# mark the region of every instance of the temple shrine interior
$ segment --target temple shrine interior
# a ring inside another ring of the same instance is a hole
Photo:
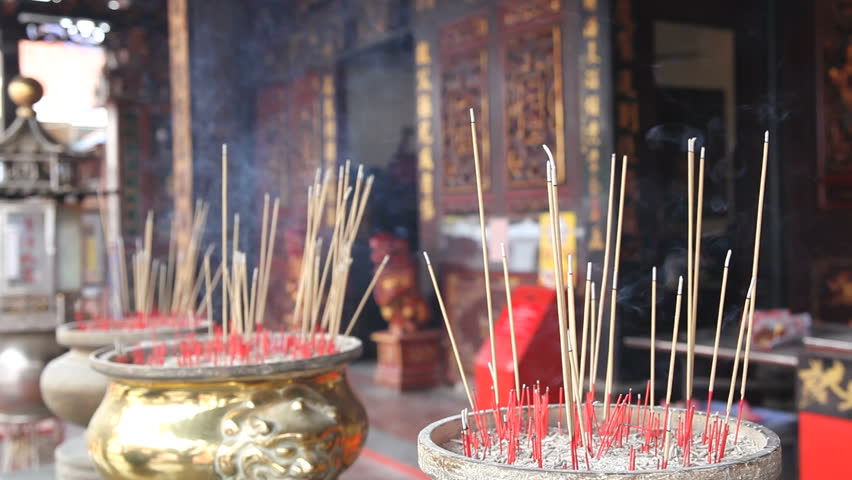
[[[666,468],[671,440],[679,460],[672,479],[694,467],[728,478],[795,479],[852,478],[848,447],[852,442],[852,0],[779,1],[557,0],[0,0],[0,479],[398,479],[523,478],[539,463],[535,478],[588,478],[601,456],[622,454],[624,470]],[[748,458],[735,456],[748,447],[713,440],[741,423],[762,450]],[[519,432],[511,428],[515,411],[534,417],[544,410],[540,437],[518,417]],[[554,434],[564,464],[535,449]],[[664,410],[667,427],[646,420],[644,403]],[[458,422],[449,444],[434,440]],[[629,417],[611,421],[610,403]]]

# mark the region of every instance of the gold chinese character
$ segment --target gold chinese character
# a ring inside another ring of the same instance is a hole
[[[416,73],[416,81],[417,89],[421,91],[431,91],[432,87],[430,75],[431,71],[429,67],[419,67]]]
[[[431,197],[423,197],[420,201],[420,217],[422,221],[426,222],[434,220],[435,216],[435,210],[433,202]]]
[[[584,38],[597,38],[599,31],[599,26],[597,17],[592,16],[586,19],[582,30],[582,34]]]
[[[591,177],[589,184],[589,194],[595,196],[601,194],[601,185],[600,180],[596,177]]]
[[[591,94],[586,96],[583,102],[584,114],[591,116],[598,116],[601,114],[600,101],[600,96],[596,94]]]
[[[432,110],[432,102],[431,95],[425,92],[417,93],[417,101],[416,108],[417,116],[422,119],[431,119],[433,113]]]
[[[604,249],[604,245],[601,231],[599,227],[593,228],[588,247],[590,251],[600,251]]]
[[[590,141],[589,145],[600,145],[600,122],[596,119],[592,119],[587,122],[584,127],[583,131],[587,141]],[[597,141],[593,141],[596,137]]]
[[[421,195],[431,195],[433,192],[434,184],[434,180],[432,172],[421,172],[420,179],[420,191]]]
[[[336,124],[333,119],[324,122],[324,134],[326,139],[332,138],[336,136]]]
[[[335,117],[335,106],[333,97],[326,97],[323,102],[323,107],[324,113],[326,117]]]
[[[432,62],[431,58],[430,49],[429,43],[425,41],[419,41],[417,44],[415,54],[415,59],[416,65],[428,65]]]
[[[433,171],[435,167],[432,154],[432,148],[428,146],[423,146],[419,148],[418,157],[418,167],[421,171]]]
[[[327,75],[323,77],[323,94],[328,95],[334,95],[334,85],[333,80],[331,75]]]
[[[600,69],[596,67],[589,67],[584,70],[584,88],[591,90],[596,90],[600,89]]]
[[[434,140],[432,135],[431,122],[431,118],[427,118],[418,120],[417,129],[417,134],[418,142],[423,145],[431,145]]]
[[[330,160],[336,158],[336,145],[334,141],[327,141],[324,146],[324,155],[326,159]]]
[[[597,8],[597,0],[583,0],[583,6],[585,10],[590,11],[595,11]]]
[[[601,59],[598,53],[598,45],[596,40],[589,40],[586,45],[586,60],[587,64],[591,65],[595,65],[601,63]]]
[[[600,158],[600,149],[596,148],[590,148],[586,154],[587,161],[588,165],[588,171],[593,174],[599,172]]]

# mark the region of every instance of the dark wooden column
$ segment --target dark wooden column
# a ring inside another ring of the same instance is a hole
[[[11,79],[19,74],[19,66],[18,43],[20,39],[24,38],[23,26],[19,24],[14,11],[10,12],[3,11],[0,17],[0,56],[2,56],[2,66],[0,66],[0,74],[2,74],[2,96],[3,107],[2,112],[4,128],[8,126],[15,117],[15,106],[8,97],[5,92],[6,87]]]
[[[245,54],[258,49],[243,40],[248,37],[248,10],[235,2],[224,0],[169,0],[170,53],[174,131],[175,209],[186,236],[189,227],[187,223],[196,199],[210,202],[207,233],[211,240],[218,237],[221,214],[221,149],[223,144],[229,144],[229,223],[233,221],[233,213],[241,212],[241,231],[245,239],[254,238],[257,196],[252,194],[256,180],[252,149],[253,105],[244,82],[246,65],[255,57]]]

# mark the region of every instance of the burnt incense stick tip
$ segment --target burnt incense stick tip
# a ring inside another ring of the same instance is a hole
[[[425,251],[424,250],[423,255],[427,266],[431,266],[431,264],[429,256],[427,252]]]
[[[613,279],[612,290],[617,290],[618,270],[614,270],[613,273]]]
[[[687,143],[688,151],[688,152],[693,153],[694,153],[694,148],[695,138],[693,137],[691,138],[689,138]]]
[[[473,107],[471,107],[469,108],[470,118],[470,123],[475,123],[475,115]]]
[[[652,268],[652,282],[656,282],[657,280],[657,267],[655,266],[653,267]]]
[[[730,248],[727,252],[725,261],[724,266],[724,268],[729,268],[730,259],[731,257],[732,251]]]
[[[386,254],[380,264],[380,266],[383,266],[387,264],[390,258],[390,254]]]
[[[756,279],[755,277],[752,277],[749,288],[747,292],[746,298],[750,299],[753,293],[754,287],[755,287]]]
[[[766,130],[765,132],[764,139],[764,143],[768,143],[769,141],[769,130]]]
[[[505,259],[507,255],[506,254],[505,245],[502,241],[500,244],[501,256]]]
[[[574,275],[573,274],[573,267],[572,254],[568,254],[568,270],[567,274],[570,276]]]
[[[700,150],[700,159],[705,159],[705,148],[703,145]]]
[[[228,149],[227,144],[222,144],[222,146],[221,150],[222,156],[227,156]],[[768,131],[767,134],[768,136]]]
[[[678,284],[677,295],[682,295],[683,277],[684,276],[680,276],[679,279]]]
[[[548,157],[550,161],[550,162],[554,162],[554,158],[551,149],[546,144],[542,144],[542,146]]]
[[[588,262],[587,265],[587,274],[586,279],[587,281],[591,281],[592,275],[592,262]]]

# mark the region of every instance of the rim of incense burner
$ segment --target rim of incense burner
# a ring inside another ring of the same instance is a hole
[[[191,367],[159,366],[121,363],[113,361],[117,353],[114,346],[107,346],[93,352],[89,358],[93,369],[111,378],[137,380],[212,382],[240,379],[245,380],[255,377],[264,377],[273,375],[303,374],[307,372],[318,372],[335,368],[356,359],[361,355],[363,348],[361,340],[356,337],[340,335],[335,341],[338,351],[332,354],[322,355],[307,358],[270,362],[224,366],[195,366]],[[124,354],[140,348],[149,351],[155,342],[148,341],[126,348]],[[175,345],[179,343],[179,338],[155,344]],[[207,336],[203,336],[198,339],[203,340]]]
[[[579,475],[602,478],[615,478],[654,474],[659,475],[678,473],[712,473],[712,477],[699,477],[703,478],[716,478],[724,469],[768,460],[773,454],[780,453],[781,444],[778,436],[773,431],[762,425],[742,419],[740,432],[751,430],[766,437],[766,444],[756,452],[733,458],[723,458],[721,462],[697,466],[671,468],[663,470],[658,469],[610,471],[602,472],[582,469],[578,470],[528,467],[491,462],[469,457],[452,451],[436,443],[432,437],[436,429],[452,424],[454,433],[446,438],[457,438],[461,431],[461,413],[431,423],[422,429],[418,436],[418,464],[425,473],[430,476],[439,469],[444,468],[449,471],[462,464],[480,467],[479,477],[495,480],[514,478],[521,474],[528,475],[522,478],[575,478]],[[696,419],[706,417],[705,412],[694,410],[694,425],[703,424]],[[479,411],[485,418],[491,420],[493,409]],[[560,405],[550,404],[549,419]],[[682,408],[669,408],[670,413],[687,411]],[[666,408],[655,405],[654,411],[664,412]],[[424,464],[424,457],[430,453],[433,457]],[[450,475],[432,478],[456,478]],[[595,407],[602,408],[602,403],[596,402]],[[444,457],[439,461],[435,461],[434,457]],[[506,411],[505,407],[499,411]],[[780,469],[780,458],[778,464]]]
[[[197,333],[208,331],[208,324],[206,319],[198,319],[197,323],[193,324],[188,321],[183,326],[175,326],[165,325],[148,329],[132,328],[128,329],[116,328],[105,330],[93,328],[81,328],[81,325],[91,321],[81,322],[77,321],[62,324],[56,327],[56,340],[59,344],[69,348],[95,349],[110,345],[117,341],[121,343],[135,343],[158,338],[162,335],[171,335],[177,333],[187,333],[193,331]]]

